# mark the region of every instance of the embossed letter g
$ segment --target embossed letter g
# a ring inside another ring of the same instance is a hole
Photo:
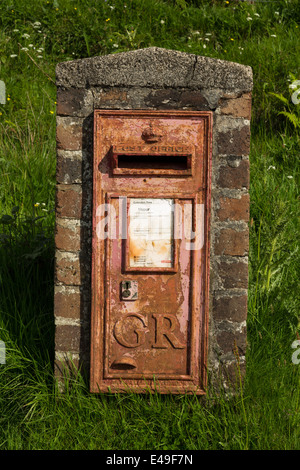
[[[144,316],[136,313],[129,313],[116,322],[114,329],[114,334],[117,341],[123,346],[129,348],[135,348],[142,345],[145,341],[145,333],[150,330],[144,328],[147,328],[147,322]],[[127,333],[126,337],[130,331],[133,331],[136,335],[137,338],[136,341],[132,342],[124,338],[124,334]],[[142,323],[142,327],[136,327],[137,323],[137,320]]]

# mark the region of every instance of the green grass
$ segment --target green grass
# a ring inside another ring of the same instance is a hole
[[[299,135],[299,129],[280,112],[287,111],[299,116],[299,105],[292,104],[288,87],[291,72],[299,80],[299,10],[297,1],[260,2],[255,5],[232,1],[110,0],[20,1],[0,0],[0,79],[6,83],[8,101],[0,109],[0,340],[6,344],[6,364],[0,364],[0,449],[149,449],[153,450],[248,449],[300,449],[300,364],[292,363],[292,344],[299,336]],[[192,396],[126,395],[90,395],[84,376],[70,376],[63,395],[54,384],[52,367],[54,351],[53,287],[55,163],[55,65],[62,61],[129,50],[149,46],[164,47],[252,65],[254,77],[251,155],[251,200],[250,229],[247,375],[243,389],[237,382],[235,395],[216,394],[211,388],[205,400]],[[270,93],[281,94],[288,100],[288,106]]]

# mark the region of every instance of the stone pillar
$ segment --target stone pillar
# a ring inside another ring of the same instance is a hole
[[[248,273],[249,161],[252,71],[250,67],[221,60],[153,47],[145,49],[60,63],[56,67],[57,101],[57,178],[56,213],[55,323],[56,327],[55,348],[56,374],[58,378],[70,364],[89,371],[90,343],[91,255],[92,221],[93,115],[94,109],[145,110],[188,110],[213,112],[213,137],[210,245],[210,292],[208,370],[211,377],[217,377],[220,372],[232,376],[236,363],[234,351],[237,347],[242,372],[245,365]]]

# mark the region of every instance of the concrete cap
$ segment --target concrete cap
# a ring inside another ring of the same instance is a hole
[[[251,67],[232,62],[195,55],[178,51],[154,47],[143,49],[59,63],[56,68],[56,85],[62,87],[87,88],[97,86],[144,87],[154,87],[159,88],[170,87],[175,88],[180,87],[196,89],[210,89],[214,88],[232,90],[239,92],[248,92],[252,90],[253,80]]]

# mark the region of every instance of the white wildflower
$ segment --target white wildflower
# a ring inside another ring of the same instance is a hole
[[[11,54],[10,57],[13,58],[17,57],[17,54]]]
[[[41,23],[38,21],[37,21],[32,25],[36,28],[37,28],[41,26]]]
[[[27,39],[31,36],[30,35],[26,33],[22,35],[22,37]]]
[[[19,29],[14,29],[13,32],[19,32]]]
[[[206,48],[206,44],[203,44],[203,48]]]
[[[274,34],[271,34],[273,35],[269,35],[272,37],[278,37]]]
[[[249,21],[253,20],[253,18],[251,17],[247,17],[246,20]]]
[[[211,36],[213,34],[211,33],[205,33],[206,36]]]
[[[160,23],[163,24],[166,22],[163,20],[161,20]]]
[[[275,170],[276,169],[275,166],[270,165],[267,170],[268,171],[271,169]]]
[[[43,56],[42,55],[38,55],[37,58],[43,58]]]
[[[257,13],[254,13],[255,16],[259,17],[261,16]]]
[[[293,176],[292,175],[288,175],[287,178],[289,179],[293,179]]]
[[[26,47],[22,47],[21,50],[24,51],[28,51],[28,48]]]
[[[119,47],[118,44],[113,44],[114,49],[115,48],[118,48]]]
[[[277,11],[274,12],[276,13],[274,14],[279,15],[279,12]]]

